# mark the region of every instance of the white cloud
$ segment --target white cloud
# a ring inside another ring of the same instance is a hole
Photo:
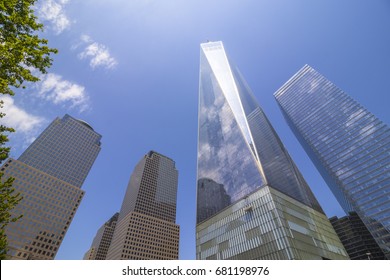
[[[80,36],[82,42],[86,43],[90,43],[93,42],[92,38],[88,35],[84,34]]]
[[[66,0],[40,0],[37,5],[37,14],[39,19],[43,21],[51,22],[51,27],[57,35],[61,33],[66,29],[70,27],[71,23],[69,19],[66,15],[64,11],[64,6],[70,1]]]
[[[50,73],[41,77],[41,82],[37,84],[39,96],[56,104],[70,103],[70,108],[78,107],[81,113],[89,108],[89,98],[86,92],[84,87],[78,84],[65,80],[59,75]]]
[[[118,63],[115,58],[112,57],[107,46],[93,41],[91,37],[87,35],[81,35],[81,42],[73,47],[73,49],[77,49],[81,45],[83,45],[83,51],[79,55],[79,59],[89,59],[90,65],[94,70],[97,67],[103,67],[107,69],[111,69],[115,67]]]
[[[4,102],[3,108],[0,110],[6,114],[2,119],[2,121],[6,126],[14,128],[16,132],[20,132],[25,134],[29,134],[38,128],[45,122],[44,118],[27,113],[26,111],[19,107],[14,104],[14,100],[8,96],[3,96],[2,99]],[[29,135],[28,138],[34,137]]]

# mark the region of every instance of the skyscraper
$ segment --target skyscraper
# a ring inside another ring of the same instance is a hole
[[[175,167],[175,163],[172,159],[153,151],[149,151],[140,161],[135,168],[130,178],[126,193],[121,207],[117,224],[114,233],[113,239],[107,255],[107,259],[131,259],[135,260],[158,259],[164,260],[169,259],[178,259],[179,239],[179,226],[175,224],[176,218],[176,205],[178,178],[178,172]]]
[[[348,215],[340,218],[336,217],[333,217],[329,219],[345,248],[351,260],[382,260],[386,259],[384,254],[370,233],[367,228],[359,217],[356,212],[349,212]]]
[[[108,250],[111,244],[119,213],[115,213],[111,218],[100,227],[92,243],[91,247],[84,256],[84,260],[106,260]]]
[[[66,114],[62,119],[56,118],[39,136],[17,160],[13,159],[7,160],[0,170],[4,173],[4,178],[14,177],[13,187],[22,194],[23,198],[12,212],[15,216],[24,215],[21,219],[14,223],[10,223],[6,229],[6,233],[8,240],[8,258],[13,259],[54,259],[84,194],[84,191],[80,189],[94,162],[101,148],[100,143],[101,135],[95,132],[90,125],[83,121],[75,119]]]
[[[311,67],[307,65],[300,70],[275,93],[276,99],[289,125],[343,208],[345,212],[356,211],[388,258],[390,258],[390,128],[357,102]]]
[[[197,228],[197,245],[196,253],[198,259],[346,259],[347,255],[340,241],[307,184],[295,165],[237,69],[231,67],[221,42],[209,42],[201,45],[198,138],[198,161]]]

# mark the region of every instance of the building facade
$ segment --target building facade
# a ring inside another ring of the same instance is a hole
[[[89,124],[81,120],[75,119],[66,114],[62,119],[58,118],[53,121],[41,134],[22,154],[18,160],[36,169],[41,170],[53,177],[57,178],[74,186],[80,188],[89,172],[101,148],[101,135],[95,132]]]
[[[95,248],[93,247],[91,247],[84,255],[83,260],[95,260],[95,256],[96,256],[95,252]]]
[[[118,219],[119,213],[115,213],[105,224],[100,227],[92,243],[91,247],[85,254],[83,260],[105,260],[107,257],[107,253],[112,241],[113,236],[116,225]]]
[[[384,260],[386,259],[384,254],[356,212],[349,212],[348,215],[340,218],[336,217],[333,217],[329,219],[345,248],[351,260]]]
[[[340,241],[313,194],[281,142],[238,70],[231,67],[221,42],[210,42],[201,45],[198,135],[197,204],[196,248],[197,259],[348,259],[347,255]]]
[[[8,159],[1,168],[4,178],[12,177],[16,179],[12,184],[16,191],[21,193],[23,198],[11,213],[15,216],[24,215],[21,219],[14,223],[10,223],[5,230],[8,240],[8,259],[54,259],[57,252],[81,201],[85,191],[80,189],[100,150],[100,142],[101,136],[93,130],[91,126],[83,121],[75,119],[66,114],[62,119],[56,118],[39,136],[18,159]]]
[[[176,206],[178,179],[178,172],[175,166],[175,162],[171,159],[154,151],[149,151],[140,161],[135,168],[130,178],[124,199],[122,204],[112,242],[107,255],[107,259],[121,260],[125,259],[140,260],[156,259],[157,260],[178,259],[179,241],[179,226],[175,224],[176,220]]]
[[[356,211],[363,221],[387,257],[390,258],[390,128],[357,102],[311,67],[307,65],[300,70],[274,94],[277,101],[289,125],[343,208],[345,212]]]

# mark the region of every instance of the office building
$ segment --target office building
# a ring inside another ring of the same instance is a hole
[[[310,66],[306,65],[291,78],[275,93],[275,97],[289,125],[346,213],[356,211],[386,256],[390,259],[390,128],[357,102]]]
[[[95,259],[96,253],[95,255],[96,249],[93,247],[91,247],[84,255],[83,260],[95,260]]]
[[[198,135],[197,203],[196,252],[197,259],[348,259],[347,255],[338,237],[307,184],[290,157],[238,70],[229,64],[222,42],[210,42],[201,45]]]
[[[176,204],[178,180],[178,172],[175,167],[175,163],[172,159],[153,151],[149,151],[139,162],[132,173],[120,211],[112,242],[107,255],[107,259],[121,260],[125,259],[140,260],[147,260],[154,259],[159,260],[178,259],[179,241],[179,226],[175,224],[176,220]]]
[[[111,244],[119,213],[115,213],[112,217],[99,228],[90,248],[84,255],[84,260],[106,260],[108,250]]]
[[[345,248],[351,260],[384,260],[386,259],[384,254],[366,227],[356,212],[350,212],[348,215],[341,218],[333,217],[329,219]]]
[[[15,216],[24,215],[21,219],[7,226],[6,233],[8,240],[8,259],[54,259],[57,252],[81,201],[85,191],[80,189],[101,148],[100,143],[101,135],[95,132],[90,125],[83,121],[75,119],[66,114],[62,119],[57,118],[49,125],[17,160],[11,158],[6,161],[1,169],[5,178],[11,177],[15,178],[13,185],[16,191],[21,193],[23,198],[11,213]]]

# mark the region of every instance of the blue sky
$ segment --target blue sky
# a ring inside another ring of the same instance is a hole
[[[7,117],[2,120],[16,128],[17,132],[11,136],[12,157],[18,157],[31,141],[57,116],[61,117],[66,113],[86,121],[102,136],[102,149],[83,187],[86,194],[55,259],[82,259],[84,253],[88,250],[98,228],[120,208],[130,175],[137,162],[151,149],[175,159],[179,175],[177,222],[181,227],[180,259],[195,259],[195,223],[197,128],[197,116],[200,42],[222,40],[230,58],[238,67],[328,216],[343,215],[341,208],[286,124],[272,94],[305,64],[309,64],[350,95],[386,123],[390,123],[389,107],[390,103],[390,3],[385,0],[370,1],[356,0],[343,1],[331,0],[324,1],[196,0],[179,1],[167,0],[117,0],[113,1],[93,0],[39,0],[36,9],[37,14],[46,27],[43,36],[49,39],[50,46],[59,49],[48,75],[42,76],[42,81],[17,93],[14,99],[5,98]]]

